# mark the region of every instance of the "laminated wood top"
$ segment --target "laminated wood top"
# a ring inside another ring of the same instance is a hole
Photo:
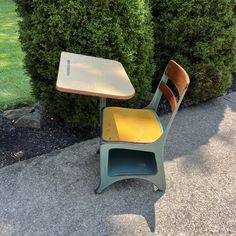
[[[94,57],[71,53],[66,52],[62,52],[61,55],[57,80],[56,87],[58,91],[85,95],[117,99],[127,99],[131,98],[135,95],[135,91],[121,63],[117,61],[106,59]]]

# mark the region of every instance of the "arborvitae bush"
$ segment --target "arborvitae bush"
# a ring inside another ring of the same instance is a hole
[[[236,68],[236,20],[235,16],[236,4],[236,0],[170,0],[166,1],[158,0],[153,0],[154,29],[156,48],[155,52],[156,70],[156,78],[158,78],[159,72],[163,71],[168,61],[172,58],[186,69],[190,76],[191,84],[187,97],[193,103],[198,103],[223,94],[230,85],[232,80],[232,73]]]
[[[98,99],[79,95],[59,93],[55,88],[56,81],[61,50],[75,53],[113,59],[121,62],[125,68],[130,79],[136,91],[136,96],[128,102],[130,106],[137,106],[140,100],[145,97],[150,89],[154,70],[153,61],[153,28],[150,8],[146,0],[103,0],[99,1],[95,0],[51,0],[47,1],[41,0],[15,0],[17,4],[17,10],[22,20],[19,22],[20,26],[20,39],[22,47],[26,54],[25,59],[25,68],[31,78],[31,82],[35,98],[43,103],[51,114],[61,118],[70,124],[83,126],[92,125],[96,125],[98,121]]]

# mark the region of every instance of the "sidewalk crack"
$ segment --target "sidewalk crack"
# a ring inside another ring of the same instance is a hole
[[[236,104],[236,102],[233,101],[227,98],[223,98],[226,100],[234,104]]]

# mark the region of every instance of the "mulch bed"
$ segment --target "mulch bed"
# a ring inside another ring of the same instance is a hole
[[[43,125],[41,129],[25,128],[16,128],[11,121],[5,118],[0,114],[0,167],[12,164],[17,161],[25,160],[30,158],[69,146],[81,141],[95,137],[99,135],[99,129],[89,128],[85,129],[79,128],[69,128],[64,125],[61,121],[45,116],[43,119]]]

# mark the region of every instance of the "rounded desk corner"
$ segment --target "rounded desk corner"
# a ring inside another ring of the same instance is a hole
[[[108,98],[122,100],[128,100],[134,97],[135,96],[135,92],[133,93],[128,95],[118,96],[105,96]]]
[[[62,88],[60,86],[59,87],[57,83],[56,85],[56,90],[60,92],[64,92]]]
[[[124,68],[123,64],[120,62],[116,60],[111,60],[115,62],[116,62],[116,63]]]
[[[133,88],[133,92],[129,97],[129,99],[133,98],[135,95],[135,90]]]
[[[61,56],[67,54],[68,54],[68,52],[62,51],[61,52]]]

